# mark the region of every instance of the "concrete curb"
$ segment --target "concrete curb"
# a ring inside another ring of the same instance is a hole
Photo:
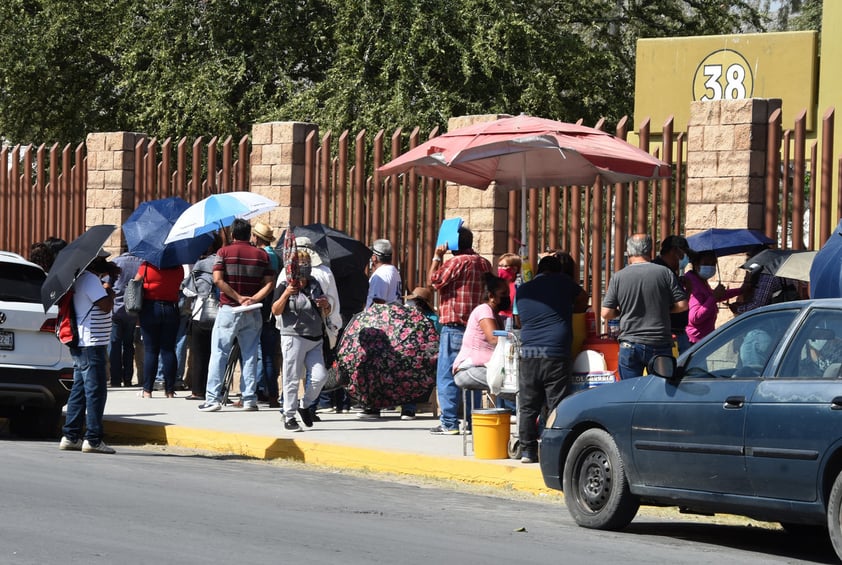
[[[173,425],[132,423],[120,420],[111,420],[106,417],[104,427],[109,438],[126,443],[148,443],[204,450],[225,454],[231,454],[260,459],[288,459],[307,464],[449,480],[498,488],[509,488],[534,494],[547,495],[561,499],[562,493],[545,487],[538,465],[514,467],[493,461],[481,461],[471,458],[438,457],[404,452],[388,451],[266,436],[206,430]]]

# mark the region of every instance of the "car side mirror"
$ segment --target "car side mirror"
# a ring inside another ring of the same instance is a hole
[[[675,379],[678,375],[677,366],[675,358],[669,355],[656,355],[651,359],[647,365],[647,373],[650,375],[657,376],[669,380]]]

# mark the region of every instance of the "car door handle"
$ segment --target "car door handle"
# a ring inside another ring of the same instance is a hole
[[[733,396],[726,398],[724,403],[723,408],[728,409],[739,409],[743,407],[745,403],[745,397],[741,396]]]
[[[834,398],[833,398],[831,402],[831,409],[834,410],[842,410],[842,396],[838,396]]]

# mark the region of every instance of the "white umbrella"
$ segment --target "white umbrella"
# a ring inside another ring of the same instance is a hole
[[[229,226],[237,218],[249,219],[274,209],[278,203],[259,194],[248,192],[230,192],[226,193],[214,194],[191,206],[182,213],[173,225],[164,243],[169,243],[207,233]]]

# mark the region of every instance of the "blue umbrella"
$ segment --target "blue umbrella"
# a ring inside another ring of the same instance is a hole
[[[686,238],[689,246],[695,252],[713,251],[717,257],[750,251],[759,246],[774,244],[774,240],[757,230],[740,228],[734,229],[712,228]]]
[[[215,238],[211,232],[165,244],[164,242],[173,225],[183,212],[190,207],[189,203],[177,196],[164,199],[154,200],[141,203],[122,226],[129,252],[145,260],[159,268],[167,268],[195,262],[212,243]]]
[[[821,298],[842,297],[842,220],[840,222],[830,237],[818,252],[812,264],[810,271],[810,298]]]

